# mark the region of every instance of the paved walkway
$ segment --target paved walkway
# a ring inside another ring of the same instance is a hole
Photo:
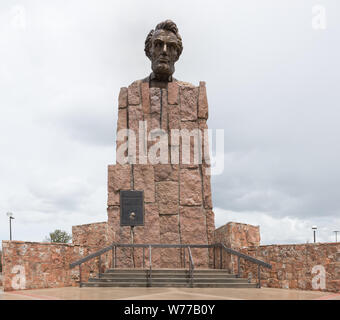
[[[88,288],[69,287],[65,288],[27,290],[22,291],[4,292],[0,289],[0,300],[340,300],[340,294],[311,291],[265,288],[258,289],[254,288],[247,289],[233,288]]]

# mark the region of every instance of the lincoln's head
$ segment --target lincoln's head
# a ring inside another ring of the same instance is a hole
[[[160,81],[167,81],[172,75],[175,71],[175,63],[179,58],[181,54],[183,49],[181,36],[179,35],[177,26],[172,20],[167,20],[158,24],[155,29],[150,31],[145,42],[145,52],[147,56],[152,62],[152,68],[155,78]]]

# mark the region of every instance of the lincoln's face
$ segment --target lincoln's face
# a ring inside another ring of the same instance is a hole
[[[175,63],[178,59],[178,55],[177,38],[175,34],[170,31],[164,30],[157,30],[152,38],[152,44],[150,52],[151,53],[152,69],[155,74],[163,77],[170,76],[174,73],[175,69]]]

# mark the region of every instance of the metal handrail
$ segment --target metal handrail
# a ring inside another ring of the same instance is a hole
[[[190,246],[188,246],[189,258],[189,271],[190,283],[192,287],[193,285],[193,276],[194,268],[194,264],[191,252]]]
[[[244,259],[256,264],[263,266],[263,267],[271,269],[272,267],[271,265],[263,261],[250,256],[244,254],[232,249],[226,247],[224,244],[221,243],[217,245],[221,245],[223,249],[229,253],[237,256]]]
[[[221,250],[222,248],[227,252],[231,254],[236,255],[238,258],[238,272],[237,277],[240,277],[240,258],[242,258],[250,262],[258,265],[258,282],[257,284],[258,288],[261,288],[261,266],[269,269],[273,269],[271,265],[260,260],[247,255],[241,253],[237,251],[230,248],[228,248],[222,243],[219,244],[215,244],[218,246],[220,246]],[[221,253],[221,262],[222,260],[222,251]]]
[[[222,243],[217,243],[209,245],[192,244],[188,245],[182,244],[121,244],[113,243],[113,244],[74,262],[69,265],[71,269],[79,265],[80,281],[81,284],[81,265],[86,262],[97,257],[99,257],[112,249],[112,264],[113,268],[116,268],[116,264],[117,254],[116,255],[117,248],[143,248],[143,253],[145,248],[149,248],[149,267],[148,274],[149,284],[151,287],[152,279],[152,248],[188,248],[189,256],[189,272],[191,284],[193,283],[193,278],[194,264],[191,252],[191,248],[220,248],[220,267],[222,270],[223,251],[227,252],[238,257],[238,272],[237,276],[240,277],[240,260],[241,258],[250,262],[258,265],[258,287],[261,288],[261,267],[263,267],[271,269],[273,267],[270,264],[227,247]],[[98,262],[99,275],[101,271],[101,258]],[[215,249],[214,251],[214,268],[215,266]],[[143,268],[144,266],[144,252],[143,254]]]
[[[75,262],[70,264],[70,267],[71,269],[81,264],[99,256],[100,256],[105,253],[111,250],[115,246],[113,245],[106,247],[100,250],[85,257]]]

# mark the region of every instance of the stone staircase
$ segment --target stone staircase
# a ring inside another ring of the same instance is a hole
[[[82,287],[150,287],[175,287],[226,288],[256,288],[257,284],[253,283],[249,283],[247,279],[239,278],[235,275],[231,274],[224,270],[212,269],[196,269],[193,273],[193,282],[191,285],[191,280],[189,275],[189,271],[185,269],[158,269],[152,270],[152,277],[151,286],[148,277],[149,271],[141,269],[109,269],[104,273],[99,274],[96,278],[90,278],[88,282],[83,282],[79,285]]]

